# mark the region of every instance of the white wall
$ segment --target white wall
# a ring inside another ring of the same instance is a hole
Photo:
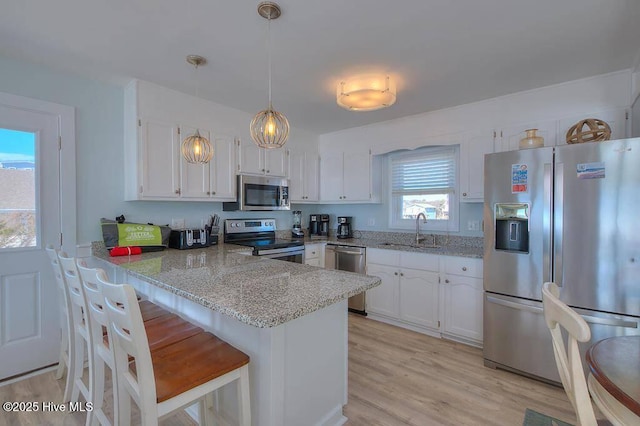
[[[356,128],[320,135],[319,140],[319,149],[321,153],[336,147],[354,145],[371,148],[374,154],[384,153],[398,148],[413,148],[436,136],[475,130],[492,129],[507,125],[524,124],[537,121],[556,120],[582,113],[596,112],[616,107],[628,107],[630,103],[631,74],[629,70],[617,72],[564,83],[454,107]]]
[[[399,149],[450,143],[445,136],[471,131],[482,131],[523,124],[523,131],[527,123],[555,120],[612,109],[629,107],[631,102],[631,69],[602,75],[522,92],[478,102],[332,133],[319,135],[319,154],[349,146],[371,149],[374,154],[380,154]],[[303,212],[324,213],[354,216],[357,229],[374,230],[388,230],[388,207],[384,205],[350,205],[334,206],[327,205],[311,208],[304,208]],[[482,231],[466,231],[468,220],[482,220],[482,203],[461,203],[460,214],[460,235],[482,236]],[[374,219],[376,225],[368,227],[369,219]],[[398,94],[399,103],[402,95]]]
[[[122,87],[81,77],[64,72],[0,55],[0,91],[76,107],[77,179],[77,228],[78,242],[84,243],[101,238],[99,218],[125,214],[129,220],[165,224],[177,217],[186,218],[188,226],[200,226],[200,220],[212,213],[222,214],[223,218],[264,216],[264,213],[221,213],[221,203],[124,201],[123,154],[123,137],[124,91]],[[320,151],[352,145],[371,147],[375,154],[405,147],[413,147],[439,140],[436,136],[476,129],[495,128],[505,123],[516,124],[539,120],[554,119],[615,107],[628,107],[631,100],[631,79],[630,70],[571,82],[419,115],[323,135],[318,138]],[[387,230],[387,206],[380,205],[319,205],[315,206],[293,205],[305,213],[329,213],[333,215],[354,215],[358,229]],[[241,136],[247,133],[250,114],[217,105],[224,114],[219,122],[222,128],[232,122]],[[464,231],[466,220],[482,218],[482,205],[478,204],[462,204],[460,216],[462,235],[482,235]],[[289,145],[314,143],[315,135],[293,129]],[[269,216],[275,217],[279,228],[288,228],[291,224],[291,212],[270,212]],[[367,224],[371,217],[376,224],[370,228]]]
[[[124,201],[124,178],[122,168],[124,157],[123,135],[124,129],[124,91],[123,87],[89,79],[36,64],[0,55],[0,91],[17,95],[44,100],[75,107],[76,111],[77,223],[77,242],[81,244],[102,239],[99,223],[101,217],[114,218],[122,213],[131,221],[170,224],[172,218],[185,218],[188,226],[199,226],[202,219],[213,213],[219,213],[223,218],[236,217],[265,217],[264,213],[244,213],[222,212],[222,203]],[[235,128],[240,136],[247,134],[251,115],[234,109],[215,104],[220,116],[213,119],[230,134]],[[317,136],[294,128],[288,145],[316,143]],[[268,216],[276,218],[278,227],[288,229],[291,225],[291,212],[269,212]]]

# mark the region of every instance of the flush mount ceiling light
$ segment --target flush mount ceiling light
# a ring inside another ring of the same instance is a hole
[[[371,111],[381,109],[393,105],[396,101],[396,87],[394,82],[389,76],[379,75],[361,75],[340,82],[337,87],[337,104],[345,109],[357,111]]]
[[[188,163],[205,164],[211,160],[214,152],[213,147],[208,139],[200,135],[198,128],[196,132],[192,135],[184,139],[181,145],[181,152],[183,156]],[[204,57],[196,55],[188,55],[186,59],[188,63],[194,66],[197,72],[197,68],[206,64],[207,62]],[[196,98],[198,95],[198,84],[196,84]]]
[[[281,14],[281,9],[276,3],[270,2],[263,2],[258,5],[258,14],[268,21],[267,53],[268,57],[268,108],[257,113],[250,124],[250,130],[251,136],[258,147],[270,149],[282,147],[286,143],[289,133],[289,124],[287,118],[281,113],[274,110],[272,106],[271,93],[271,63],[270,40],[270,23],[272,19],[277,19]]]

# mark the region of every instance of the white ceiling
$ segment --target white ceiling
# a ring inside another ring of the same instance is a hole
[[[632,67],[640,51],[640,0],[346,0],[279,0],[283,15],[271,23],[274,108],[286,114],[292,126],[320,134],[485,99],[519,91]],[[0,14],[0,53],[102,79],[121,83],[132,76],[194,95],[198,81],[200,96],[253,114],[267,106],[266,29],[268,23],[255,12],[259,0],[22,0],[5,3]],[[341,109],[335,102],[335,85],[348,75],[378,71],[388,73],[398,79],[398,102],[390,108],[372,112],[354,112]],[[185,55],[196,53],[208,58],[209,64],[195,72],[185,61]]]

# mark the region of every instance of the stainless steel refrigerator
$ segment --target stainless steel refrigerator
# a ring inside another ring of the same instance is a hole
[[[484,365],[507,369],[546,380],[559,382],[550,335],[543,318],[541,287],[544,282],[553,281],[560,286],[560,298],[583,316],[590,326],[592,334],[591,342],[580,345],[583,356],[591,343],[612,336],[640,334],[640,138],[614,141],[598,142],[497,153],[485,155],[484,254]]]

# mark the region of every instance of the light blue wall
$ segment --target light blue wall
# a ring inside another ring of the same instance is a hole
[[[219,213],[223,218],[236,217],[264,217],[265,213],[223,213],[221,203],[123,201],[124,181],[122,170],[123,158],[123,123],[124,91],[123,87],[89,79],[68,73],[0,55],[0,91],[75,107],[76,112],[77,224],[77,240],[79,244],[101,239],[99,221],[101,217],[114,218],[123,213],[130,221],[169,224],[172,218],[185,218],[187,226],[200,226],[200,221],[213,213]],[[291,212],[269,212],[267,216],[276,218],[277,226],[283,229],[291,227]]]
[[[330,214],[330,227],[335,230],[337,227],[336,216],[354,216],[354,229],[370,231],[384,231],[405,232],[388,228],[388,218],[389,214],[387,204],[373,204],[321,205],[312,205],[301,204],[297,205],[293,205],[291,209],[297,209],[303,211],[303,226],[308,227],[309,214]],[[477,220],[482,221],[483,207],[483,203],[461,203],[460,208],[460,232],[450,233],[453,235],[483,237],[482,231],[467,231],[467,224],[468,220]],[[368,225],[369,219],[373,219],[375,223],[372,227]]]
[[[76,111],[77,223],[77,240],[80,244],[101,239],[99,221],[100,217],[114,218],[122,213],[131,221],[147,223],[170,224],[172,218],[185,218],[187,226],[200,226],[201,220],[214,213],[221,215],[223,219],[237,217],[275,217],[279,229],[291,228],[291,212],[246,213],[222,212],[222,203],[123,201],[124,181],[122,172],[123,156],[123,120],[124,92],[123,87],[102,82],[0,55],[0,91],[17,95],[49,101],[74,107]],[[388,210],[385,204],[368,205],[294,205],[292,209],[301,209],[304,213],[304,225],[308,227],[308,214],[313,213],[327,213],[332,215],[332,229],[336,227],[336,216],[355,216],[355,229],[370,230],[388,230]],[[460,213],[461,229],[460,235],[482,236],[481,232],[465,232],[467,219],[482,220],[482,204],[462,204]],[[375,226],[367,226],[369,217],[375,220]]]

